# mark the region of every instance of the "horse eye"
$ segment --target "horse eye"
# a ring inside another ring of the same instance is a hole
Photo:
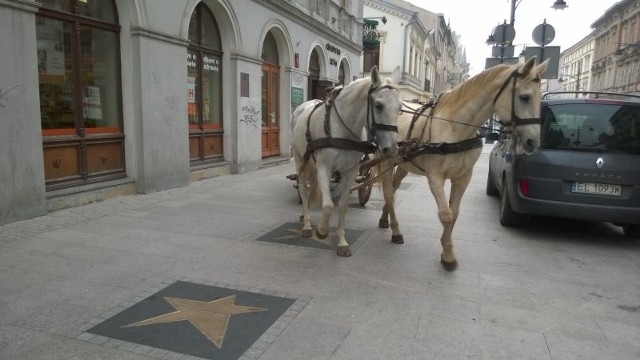
[[[380,103],[376,103],[375,105],[375,109],[379,111],[382,111],[384,108],[384,104]]]
[[[530,95],[520,95],[519,98],[524,102],[528,102],[530,99]]]

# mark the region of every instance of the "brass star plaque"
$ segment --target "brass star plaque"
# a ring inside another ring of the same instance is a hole
[[[87,332],[139,344],[208,359],[237,359],[284,313],[295,300],[288,298],[179,281],[88,330]]]
[[[124,326],[125,327],[141,326],[174,322],[179,321],[188,321],[220,349],[223,343],[226,331],[231,315],[268,310],[265,309],[247,306],[241,306],[235,305],[235,301],[236,295],[231,295],[223,298],[207,302],[179,298],[165,297],[164,299],[174,307],[176,311],[161,315]]]

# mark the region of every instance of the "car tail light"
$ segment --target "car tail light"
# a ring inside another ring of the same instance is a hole
[[[519,181],[519,185],[520,191],[523,196],[528,197],[529,195],[529,184],[528,179],[520,179]]]

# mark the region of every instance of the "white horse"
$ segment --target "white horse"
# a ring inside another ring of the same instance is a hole
[[[338,206],[339,214],[336,235],[338,239],[337,254],[341,256],[351,256],[351,251],[345,237],[345,219],[348,207],[351,186],[355,180],[363,154],[376,152],[383,157],[396,156],[398,149],[397,121],[401,106],[398,89],[395,84],[399,75],[399,67],[394,73],[393,78],[382,79],[379,75],[378,70],[374,67],[369,78],[359,79],[343,87],[334,88],[326,101],[310,100],[300,105],[293,113],[294,124],[292,137],[291,154],[294,159],[299,182],[298,187],[302,203],[303,237],[312,237],[312,230],[309,207],[317,204],[321,192],[322,216],[315,233],[318,238],[323,239],[328,236],[329,221],[334,205],[331,194],[331,180],[333,175],[337,173],[340,179],[335,189],[340,195]]]
[[[482,141],[477,134],[477,129],[495,113],[505,126],[517,139],[515,150],[517,154],[530,154],[537,149],[540,143],[540,79],[547,66],[547,61],[535,66],[535,59],[531,58],[527,62],[514,65],[499,65],[486,70],[440,96],[436,102],[419,108],[414,104],[404,103],[403,114],[398,121],[399,136],[403,144],[398,158],[384,161],[377,169],[381,179],[385,203],[378,227],[386,228],[391,225],[393,243],[400,244],[404,242],[394,208],[395,193],[404,177],[409,173],[426,176],[430,190],[436,200],[439,219],[443,227],[441,238],[442,251],[441,262],[446,270],[454,270],[457,265],[451,235],[458,216],[462,197],[470,181],[473,168],[481,153]],[[449,199],[445,196],[445,182],[448,178],[451,183]],[[428,107],[430,112],[423,114]]]

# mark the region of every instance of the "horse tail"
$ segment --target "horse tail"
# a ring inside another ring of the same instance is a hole
[[[392,175],[395,167],[391,158],[386,160],[383,160],[376,163],[371,167],[371,171],[370,178],[375,179],[374,183],[379,191],[382,193],[384,184],[383,183],[384,178],[390,174],[384,174],[390,171]],[[390,178],[393,179],[393,177]]]
[[[321,207],[322,201],[322,195],[321,190],[317,182],[317,171],[315,165],[312,160],[308,160],[304,165],[299,171],[305,180],[307,178],[307,184],[300,183],[299,186],[307,186],[308,203],[309,209],[317,209]]]
[[[382,181],[381,177],[383,173],[382,162],[379,162],[377,163],[371,167],[371,173],[370,175],[372,179],[376,179],[373,184],[374,184],[381,194],[383,189]]]
[[[320,188],[317,184],[317,181],[312,181],[309,188],[309,196],[310,194],[309,203],[309,208],[312,209],[318,209],[321,207],[322,203],[322,194]]]

